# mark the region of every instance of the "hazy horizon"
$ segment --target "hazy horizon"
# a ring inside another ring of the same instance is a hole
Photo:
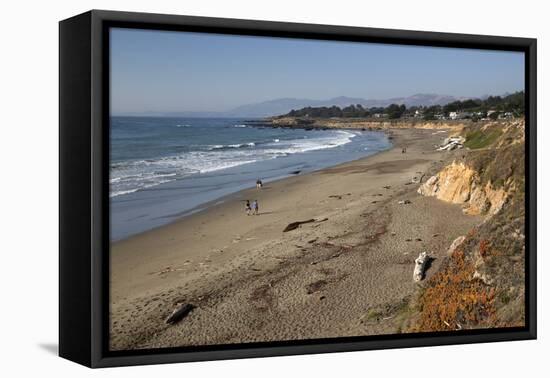
[[[111,114],[135,113],[224,112],[240,106],[283,98],[325,100],[343,96],[378,100],[411,96],[417,94],[433,94],[460,97],[482,97],[486,95],[498,95],[524,90],[524,53],[451,48],[408,46],[332,41],[306,40],[268,37],[232,36],[226,35],[113,28],[111,32]]]

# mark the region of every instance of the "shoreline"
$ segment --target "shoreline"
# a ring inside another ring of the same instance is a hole
[[[390,316],[416,287],[411,278],[414,259],[419,251],[428,249],[437,255],[427,275],[431,275],[441,261],[437,254],[445,250],[452,240],[480,221],[479,217],[463,215],[459,206],[415,194],[419,184],[411,183],[411,178],[432,173],[452,154],[435,152],[433,146],[447,135],[435,130],[395,129],[391,148],[367,157],[302,175],[293,176],[270,182],[262,190],[250,189],[231,194],[224,202],[166,225],[111,244],[111,346],[114,350],[156,347],[335,337],[339,336],[396,333],[394,321],[378,321],[374,313]],[[196,307],[186,319],[174,326],[167,326],[164,321],[178,303],[190,302]],[[242,201],[247,198],[260,200],[260,216],[245,216]],[[310,219],[317,220],[287,233],[281,231],[290,223]],[[344,299],[351,294],[357,303],[346,303]],[[398,205],[401,199],[410,199],[411,205]],[[401,153],[401,146],[408,148],[406,154]]]
[[[302,176],[369,157],[392,148],[391,137],[391,130],[375,130],[370,133],[361,132],[360,136],[357,129],[349,128],[340,128],[341,131],[352,133],[358,137],[352,139],[368,138],[372,134],[378,134],[378,138],[385,138],[384,144],[388,144],[387,148],[379,150],[382,146],[368,146],[371,150],[367,153],[361,149],[362,156],[357,156],[357,151],[341,150],[342,147],[349,150],[353,143],[361,143],[352,141],[343,145],[339,145],[338,151],[332,152],[336,158],[335,162],[329,162],[325,156],[331,156],[332,148],[326,149],[319,149],[298,154],[291,154],[284,160],[276,158],[257,161],[232,167],[216,172],[210,172],[206,175],[198,174],[135,193],[131,193],[129,197],[117,197],[111,198],[113,215],[118,216],[116,212],[117,206],[123,209],[121,218],[116,220],[120,227],[115,232],[111,229],[111,243],[122,241],[138,235],[142,233],[151,231],[178,221],[184,218],[206,210],[211,207],[231,199],[234,195],[254,187],[254,182],[258,176],[251,178],[248,185],[244,185],[241,176],[242,172],[258,170],[260,166],[266,169],[267,176],[261,177],[265,184],[275,182],[297,176]],[[197,193],[192,193],[190,197],[181,198],[180,190],[185,191],[192,187],[203,185],[204,181],[215,175],[238,177],[238,179],[233,181],[229,180],[229,185],[223,184],[215,187],[213,191],[223,192],[208,196],[201,202],[196,201]],[[148,203],[154,192],[159,190],[165,192],[170,192],[170,196],[182,210],[172,210],[168,207],[169,203],[158,202],[163,211],[159,212]],[[130,227],[124,224],[125,220],[131,222],[141,218],[149,210],[149,224]],[[137,202],[138,206],[132,208],[132,214],[122,207],[126,201]],[[309,156],[301,158],[306,167],[294,167],[298,155]],[[182,208],[180,202],[185,201],[190,201],[192,207]],[[143,209],[139,207],[139,202],[145,202],[148,207]],[[283,168],[278,168],[277,163],[281,167],[290,164],[287,169]],[[349,153],[351,160],[343,160]],[[321,157],[322,164],[315,159]],[[276,175],[272,175],[274,170],[278,171]],[[166,221],[157,222],[160,218]],[[235,187],[235,182],[239,183]]]

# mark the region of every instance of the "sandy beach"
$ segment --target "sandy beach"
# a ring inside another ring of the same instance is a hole
[[[449,133],[441,130],[401,129],[392,131],[394,147],[376,155],[308,174],[294,176],[267,184],[260,190],[253,188],[226,197],[223,202],[173,223],[111,244],[111,350],[272,341],[398,333],[402,320],[403,303],[415,292],[417,285],[412,278],[414,260],[420,252],[427,251],[434,259],[427,272],[428,277],[435,272],[451,242],[482,221],[482,217],[463,214],[460,206],[417,194],[418,186],[458,152],[436,152],[434,147]],[[186,318],[174,325],[165,324],[165,320],[180,303],[190,303],[195,307]],[[245,199],[259,200],[260,216],[247,216],[243,209]],[[314,220],[288,232],[282,232],[290,222]]]

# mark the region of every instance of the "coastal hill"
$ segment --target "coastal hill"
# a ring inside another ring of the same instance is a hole
[[[228,114],[232,116],[261,117],[267,117],[276,115],[286,113],[294,109],[309,107],[345,107],[359,104],[363,107],[369,108],[374,107],[385,107],[395,103],[404,105],[408,107],[415,106],[425,106],[444,105],[456,101],[466,99],[463,97],[458,97],[445,95],[431,94],[416,94],[408,97],[400,97],[385,99],[369,99],[341,96],[325,100],[320,100],[289,98],[284,98],[267,101],[259,103],[243,105],[231,110]]]
[[[278,98],[260,102],[241,105],[234,108],[223,111],[186,111],[164,112],[127,112],[115,114],[118,116],[139,116],[162,117],[219,118],[259,118],[270,117],[290,112],[293,109],[298,109],[306,107],[333,107],[331,106],[343,107],[359,104],[364,107],[384,107],[393,103],[402,104],[408,107],[415,106],[425,106],[444,105],[451,102],[465,99],[467,98],[446,95],[432,94],[416,94],[411,96],[385,99],[368,99],[356,97],[341,96],[328,99],[286,98]]]

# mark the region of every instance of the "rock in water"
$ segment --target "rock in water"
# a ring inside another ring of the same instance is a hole
[[[413,279],[416,283],[417,282],[421,281],[424,277],[424,271],[429,257],[428,256],[426,252],[422,252],[422,254],[421,252],[416,260],[415,258],[415,266],[413,274]]]
[[[195,307],[195,306],[189,303],[187,303],[183,304],[174,310],[171,315],[167,318],[165,322],[168,324],[174,324],[178,322],[188,315]]]

